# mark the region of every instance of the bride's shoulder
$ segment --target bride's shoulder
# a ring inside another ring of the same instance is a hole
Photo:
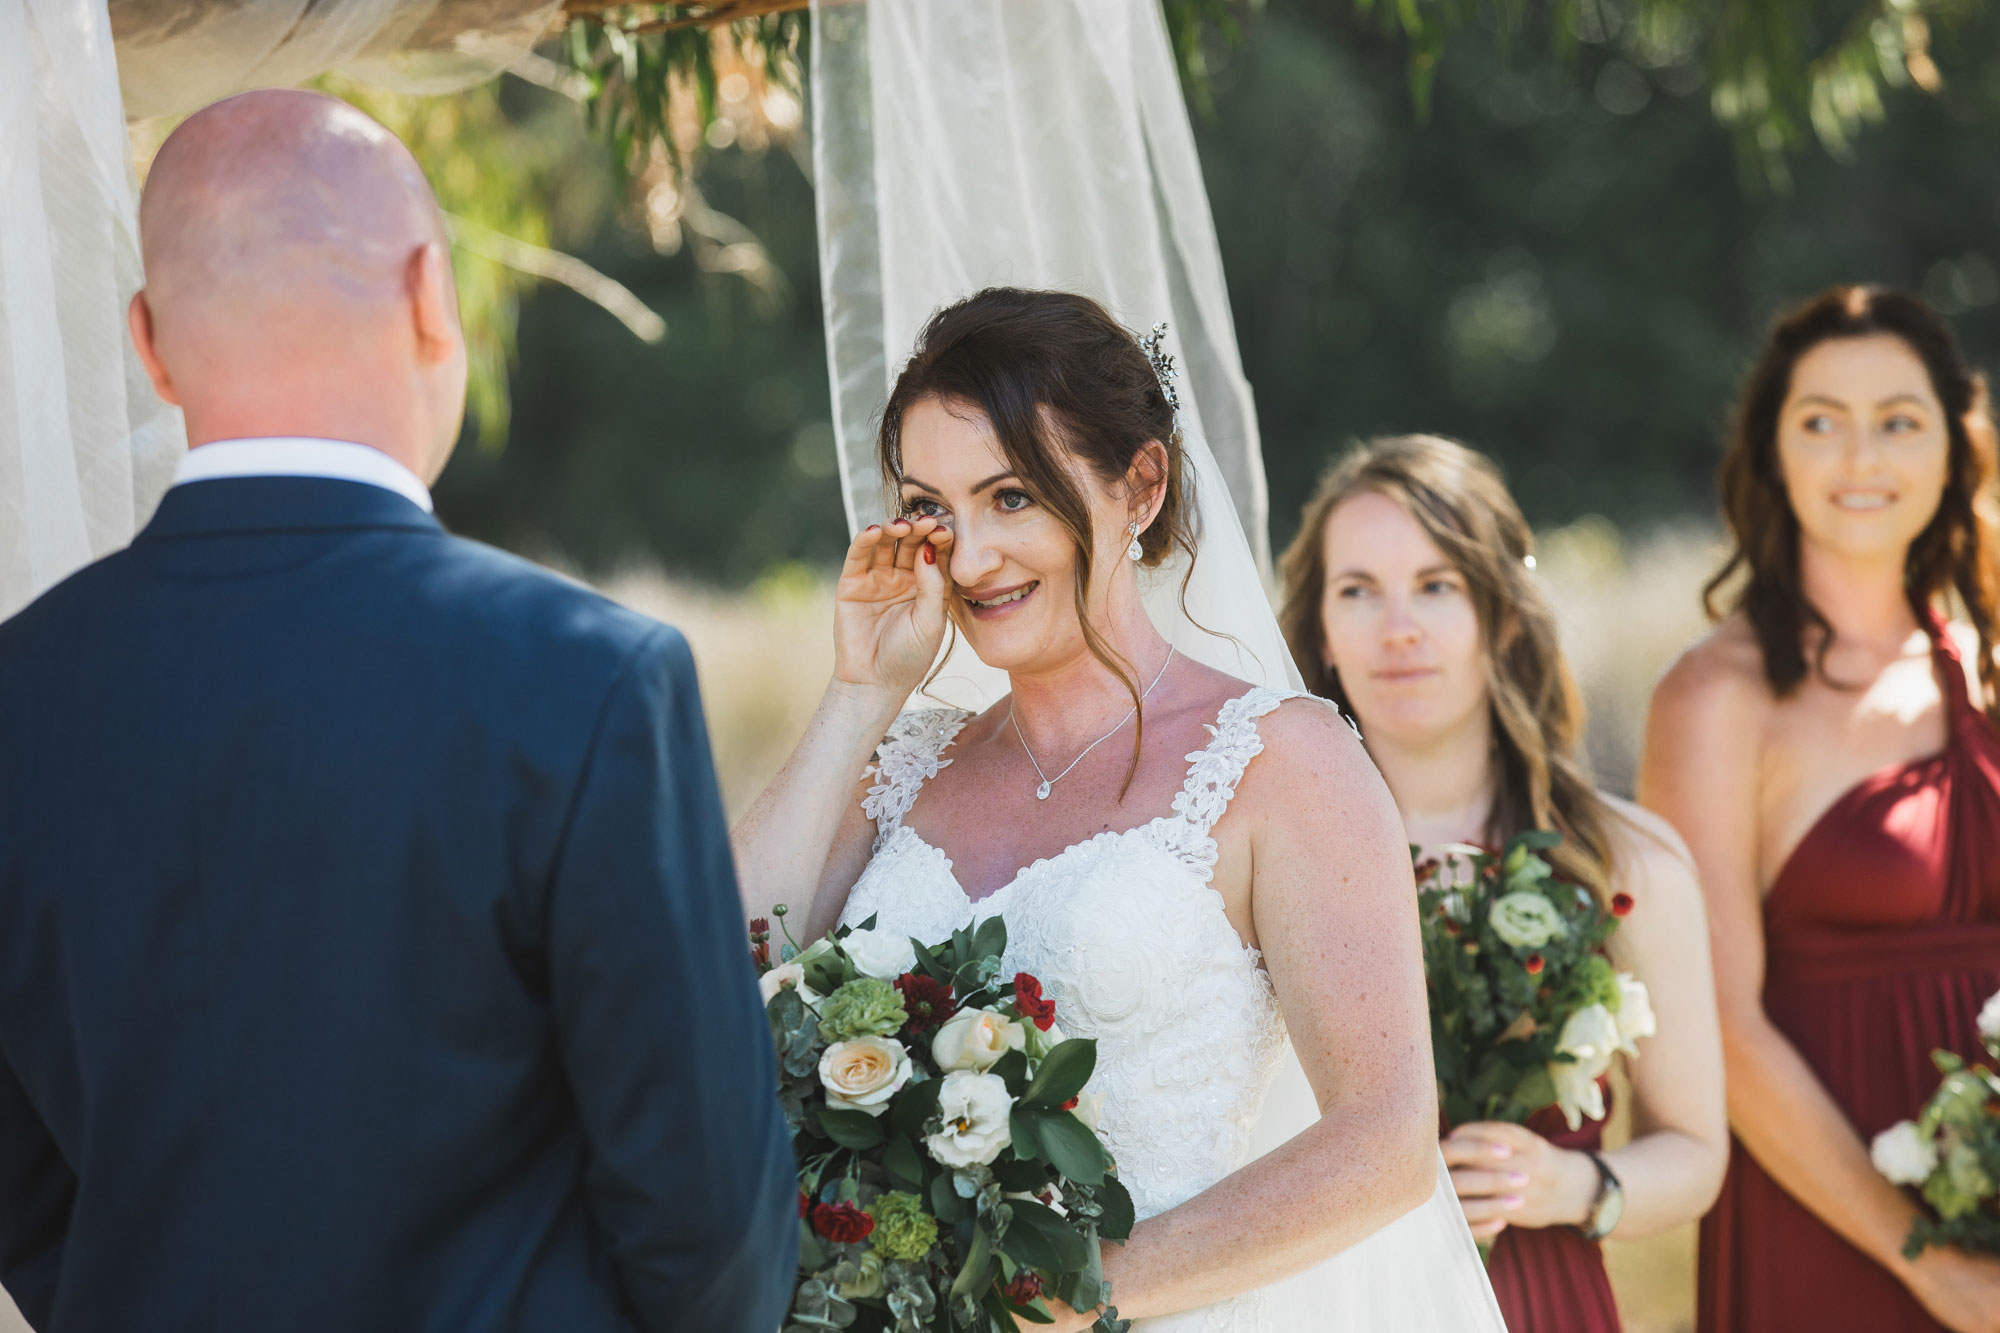
[[[1381,781],[1352,723],[1333,702],[1307,693],[1258,688],[1237,697],[1260,743],[1257,760],[1246,770],[1246,787],[1259,794],[1282,793],[1290,800],[1318,800],[1352,790],[1355,783],[1377,784]]]

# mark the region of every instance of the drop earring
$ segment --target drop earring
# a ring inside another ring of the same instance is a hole
[[[1136,521],[1128,524],[1128,534],[1131,539],[1126,551],[1127,558],[1135,562],[1142,560],[1144,553],[1143,548],[1139,538],[1140,526]]]

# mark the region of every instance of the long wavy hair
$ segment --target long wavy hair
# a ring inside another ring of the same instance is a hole
[[[1454,441],[1427,434],[1377,439],[1355,449],[1325,472],[1280,567],[1285,594],[1279,619],[1288,644],[1309,688],[1353,715],[1353,706],[1336,670],[1327,663],[1322,609],[1327,578],[1324,536],[1328,522],[1344,500],[1371,491],[1396,501],[1410,513],[1465,580],[1480,625],[1493,744],[1490,760],[1493,797],[1486,824],[1486,840],[1496,845],[1526,828],[1554,830],[1565,836],[1551,860],[1562,876],[1603,896],[1611,875],[1613,813],[1591,779],[1582,751],[1585,717],[1581,696],[1562,650],[1555,616],[1531,570],[1533,534],[1495,466],[1484,456]]]
[[[1704,588],[1704,606],[1713,619],[1741,611],[1758,637],[1768,684],[1782,698],[1812,674],[1826,681],[1825,661],[1834,637],[1833,627],[1803,589],[1800,554],[1801,528],[1788,496],[1778,453],[1779,418],[1798,362],[1808,351],[1830,340],[1886,334],[1900,339],[1922,363],[1945,414],[1949,448],[1947,481],[1935,514],[1906,552],[1903,582],[1908,605],[1921,624],[1944,596],[1955,593],[1980,642],[1978,669],[1989,717],[2000,723],[2000,670],[1993,655],[2000,608],[2000,505],[1995,495],[1996,437],[1986,381],[1963,361],[1950,328],[1922,299],[1905,293],[1865,285],[1829,288],[1776,321],[1741,390],[1717,481],[1721,510],[1735,545],[1727,560]]]
[[[901,487],[903,422],[910,409],[929,398],[981,411],[1022,487],[1061,523],[1076,545],[1073,599],[1087,649],[1125,684],[1138,711],[1127,789],[1137,768],[1144,727],[1143,698],[1133,666],[1113,650],[1093,625],[1087,604],[1094,563],[1090,500],[1072,474],[1073,459],[1107,485],[1125,480],[1144,446],[1158,441],[1167,453],[1164,475],[1151,480],[1162,489],[1162,506],[1139,538],[1142,566],[1155,567],[1180,550],[1191,573],[1196,552],[1193,481],[1185,466],[1180,432],[1153,365],[1135,337],[1090,297],[1056,291],[991,287],[941,310],[929,320],[885,405],[878,440],[878,462],[883,480],[892,493]]]

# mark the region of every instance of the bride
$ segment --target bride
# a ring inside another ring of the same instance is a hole
[[[1436,1152],[1436,1107],[1408,850],[1392,800],[1353,732],[1327,704],[1237,680],[1174,651],[1143,606],[1137,571],[1196,553],[1195,510],[1170,387],[1140,344],[1090,299],[1058,293],[993,288],[936,314],[886,404],[878,449],[901,516],[854,539],[837,588],[835,676],[799,748],[735,830],[746,901],[802,909],[811,936],[866,919],[925,940],[1002,913],[1010,936],[1006,965],[1041,977],[1068,1033],[1097,1039],[1103,1131],[1142,1221],[1104,1260],[1117,1312],[1145,1333],[1500,1333],[1502,1323]],[[1012,689],[988,711],[903,710],[937,658],[949,625]],[[1290,1042],[1317,1102],[1282,1145],[1252,1161],[1251,1136]],[[1056,1331],[1089,1329],[1100,1312],[1057,1308]]]

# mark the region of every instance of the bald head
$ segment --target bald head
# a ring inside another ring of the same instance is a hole
[[[139,209],[147,285],[134,309],[134,334],[163,394],[187,409],[191,441],[197,442],[197,415],[215,417],[216,439],[252,434],[316,434],[357,439],[404,459],[413,446],[424,456],[420,475],[435,475],[462,408],[463,366],[443,219],[423,173],[405,147],[378,123],[340,100],[304,91],[266,90],[237,95],[193,114],[167,139],[152,164]],[[358,391],[387,397],[380,410],[340,409]]]
[[[246,93],[206,107],[183,122],[159,150],[146,183],[140,213],[144,259],[156,316],[165,319],[226,311],[369,303],[393,299],[402,269],[413,249],[445,239],[440,215],[423,173],[403,145],[383,127],[346,103],[313,92],[270,90]]]

